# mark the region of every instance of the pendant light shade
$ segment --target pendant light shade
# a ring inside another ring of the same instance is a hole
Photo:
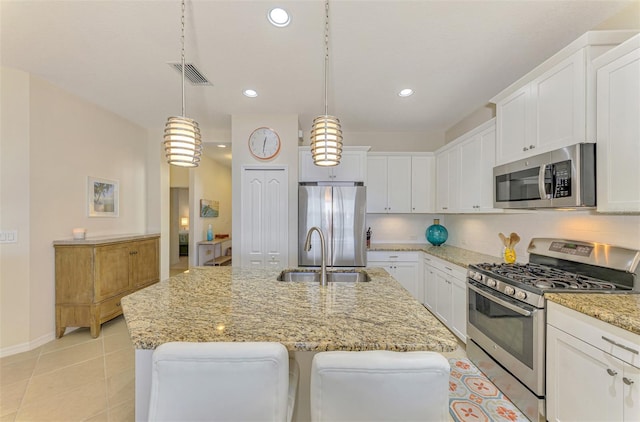
[[[198,123],[191,118],[181,117],[169,117],[166,124],[164,134],[164,147],[167,160],[169,164],[184,167],[196,167],[199,165],[202,149],[201,135]]]
[[[311,133],[311,149],[312,155],[315,165],[322,166],[334,166],[340,163],[342,148],[342,132],[339,120],[335,116],[324,115],[314,118]]]
[[[165,155],[169,164],[184,167],[198,167],[202,151],[202,146],[200,130],[198,124],[195,120],[185,117],[185,46],[184,38],[185,30],[185,0],[182,0],[181,4],[182,8],[181,25],[181,65],[182,87],[182,116],[177,116],[169,117],[165,126],[164,135],[164,145]]]
[[[339,119],[333,116],[328,115],[328,102],[327,98],[328,76],[327,70],[329,57],[329,1],[325,1],[325,50],[324,73],[324,101],[325,111],[324,115],[316,117],[313,121],[311,132],[311,150],[314,164],[318,166],[334,166],[340,164],[342,149],[342,132]]]

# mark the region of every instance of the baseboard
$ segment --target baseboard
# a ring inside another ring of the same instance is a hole
[[[47,343],[51,341],[55,340],[55,332],[51,332],[30,341],[16,345],[0,349],[0,358],[16,354],[25,352],[30,351]],[[67,333],[78,328],[76,327],[69,329],[68,327],[65,333]]]

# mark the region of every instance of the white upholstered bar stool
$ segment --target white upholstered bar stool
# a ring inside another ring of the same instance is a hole
[[[411,352],[365,351],[363,352],[325,352],[314,355],[311,372],[311,418],[312,422],[329,421],[449,421],[449,377],[450,367],[446,357],[434,352]]]
[[[151,390],[149,408],[149,421],[290,421],[293,413],[299,374],[297,363],[289,358],[286,348],[281,343],[259,342],[231,343],[221,342],[203,343],[174,342],[161,345],[153,352]]]

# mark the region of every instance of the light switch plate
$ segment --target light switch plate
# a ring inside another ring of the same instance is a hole
[[[7,230],[3,231],[0,231],[0,243],[17,243],[18,239],[18,234],[17,230],[13,230],[5,231]]]

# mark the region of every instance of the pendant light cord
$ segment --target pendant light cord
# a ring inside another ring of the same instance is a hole
[[[324,87],[325,111],[325,115],[328,115],[328,72],[329,50],[329,1],[327,0],[325,4],[325,49],[324,72]]]
[[[185,0],[182,0],[181,30],[181,63],[182,85],[182,116],[184,117],[186,116],[185,105]]]

